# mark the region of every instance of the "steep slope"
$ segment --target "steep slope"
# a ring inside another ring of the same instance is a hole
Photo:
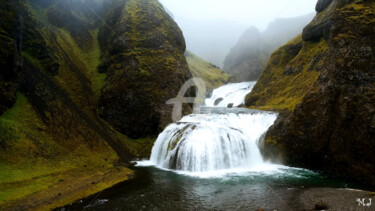
[[[0,209],[38,209],[47,209],[66,204],[109,187],[128,178],[131,171],[120,165],[120,161],[127,161],[137,156],[148,156],[153,133],[145,133],[142,140],[134,140],[127,137],[127,131],[120,131],[98,115],[105,111],[104,98],[109,96],[108,90],[112,87],[120,87],[123,91],[138,89],[127,102],[142,109],[135,99],[140,96],[153,96],[147,100],[151,111],[164,109],[165,117],[170,109],[165,107],[165,100],[176,96],[181,84],[191,76],[184,57],[184,40],[178,27],[168,16],[157,1],[144,1],[138,5],[137,1],[115,0],[111,1],[89,0],[84,1],[62,0],[20,0],[10,1],[0,0],[0,7],[0,59]],[[136,39],[131,45],[124,48],[128,54],[116,51],[111,43],[104,44],[103,40],[118,44],[119,41],[129,39],[129,35]],[[131,80],[142,85],[141,89],[117,83],[116,78],[124,69],[129,70],[130,75],[122,75],[121,81]],[[124,120],[124,124],[129,124],[130,118],[149,123],[150,119],[146,112],[143,116],[133,113],[127,113],[129,119]],[[116,98],[106,104],[116,105],[117,111],[126,111],[128,105],[121,104],[121,99]],[[160,128],[171,119],[154,122],[155,127]],[[110,25],[121,33],[106,33]],[[142,11],[146,11],[150,18],[144,18]],[[162,81],[156,78],[159,75],[167,79]],[[116,22],[110,22],[118,14]],[[154,37],[160,32],[164,36]],[[156,83],[151,83],[153,76]],[[133,127],[144,127],[134,124]],[[108,59],[109,54],[114,61]],[[156,21],[159,16],[161,23]],[[137,58],[132,60],[132,54]]]
[[[107,24],[101,29],[100,42],[104,53],[102,57],[103,61],[99,71],[107,73],[107,82],[103,89],[99,104],[99,113],[101,117],[109,122],[115,129],[132,138],[140,138],[150,136],[156,136],[171,120],[172,107],[164,102],[177,96],[179,90],[185,82],[192,77],[183,54],[186,48],[184,39],[181,31],[173,20],[164,10],[162,6],[155,0],[147,1],[128,0],[123,11],[116,11],[120,8],[116,5],[107,16]]]
[[[231,78],[228,74],[224,72],[219,68],[212,64],[200,58],[191,52],[187,51],[186,50],[185,55],[186,59],[193,77],[200,78],[204,80],[206,84],[207,88],[207,93],[211,93],[213,89],[217,88],[227,83],[228,83]]]
[[[234,75],[236,81],[255,81],[260,77],[266,65],[271,53],[278,47],[299,34],[303,27],[313,18],[313,14],[309,14],[301,17],[277,19],[269,24],[266,30],[262,34],[256,27],[251,27],[244,32],[235,46],[231,49],[224,62],[224,71]]]
[[[272,55],[269,64],[254,90],[247,98],[247,105],[258,108],[286,109],[280,116],[275,124],[266,135],[263,150],[264,154],[271,159],[282,161],[286,164],[320,170],[330,174],[369,184],[375,184],[374,170],[375,128],[374,124],[375,114],[375,76],[374,72],[375,66],[374,53],[375,3],[371,1],[349,1],[335,0],[324,9],[320,8],[323,0],[319,0],[316,11],[321,11],[308,26],[304,28],[302,36],[302,48],[299,53],[293,42],[282,47]],[[300,77],[310,69],[298,68],[303,61],[307,64],[316,64],[312,71],[319,71],[306,77]],[[306,46],[313,47],[307,52],[318,53],[315,57],[310,57],[302,50]],[[280,55],[287,55],[289,59],[279,64],[272,61],[282,61]],[[293,80],[298,76],[302,80]]]

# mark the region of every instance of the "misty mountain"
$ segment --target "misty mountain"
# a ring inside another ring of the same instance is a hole
[[[214,20],[208,21],[196,20],[182,21],[176,20],[184,33],[187,49],[193,52],[198,56],[211,63],[219,67],[223,68],[223,62],[230,49],[235,43],[238,38],[243,32],[244,26],[238,23],[226,20]]]
[[[311,21],[315,14],[309,14],[307,15],[291,18],[281,18],[271,22],[265,31],[262,34],[256,27],[252,26],[245,31],[236,44],[230,51],[224,61],[224,71],[225,71],[233,75],[237,81],[253,81],[259,78],[267,62],[270,55],[275,49],[296,36],[302,32],[303,27]]]

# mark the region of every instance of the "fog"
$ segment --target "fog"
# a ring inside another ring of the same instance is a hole
[[[160,0],[164,7],[172,13],[175,20],[183,31],[187,44],[187,48],[199,56],[216,65],[222,67],[222,63],[231,47],[233,47],[239,38],[246,29],[251,26],[256,26],[259,30],[264,31],[270,22],[278,18],[294,17],[303,15],[314,12],[317,0],[224,0]]]

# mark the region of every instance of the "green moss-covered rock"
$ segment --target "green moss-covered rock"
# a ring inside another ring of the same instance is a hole
[[[264,71],[264,72],[252,91],[246,98],[246,105],[252,108],[267,110],[286,110],[293,111],[296,105],[300,103],[303,98],[308,92],[317,79],[321,68],[323,56],[327,48],[327,45],[324,39],[317,43],[313,42],[303,42],[300,35],[277,50],[272,54]]]
[[[121,2],[113,4],[111,9],[106,18],[107,24],[102,27],[100,34],[101,46],[104,51],[100,70],[107,73],[106,84],[103,89],[99,105],[99,112],[101,117],[106,120],[116,129],[132,138],[138,138],[156,134],[172,121],[171,116],[173,106],[166,105],[166,101],[175,97],[184,83],[192,77],[184,57],[185,45],[184,39],[181,31],[173,20],[165,11],[161,4],[155,0],[130,0],[125,3]],[[109,34],[107,39],[102,38]]]
[[[331,14],[325,17],[332,21],[329,30],[329,36],[321,36],[320,41],[327,39],[326,50],[318,63],[319,69],[319,76],[309,87],[302,98],[295,104],[294,108],[280,116],[267,134],[265,141],[264,154],[271,158],[278,157],[274,160],[282,160],[285,164],[320,170],[333,175],[348,178],[362,183],[375,184],[374,167],[375,160],[373,154],[375,150],[375,71],[374,49],[375,3],[371,1],[342,1],[336,0],[326,10],[318,14],[317,18],[332,10]],[[280,92],[269,93],[263,83],[263,88],[255,91],[259,93],[265,92],[268,96],[266,100],[280,97]],[[283,81],[286,76],[279,73],[270,71],[269,74],[279,74],[272,81],[271,85]],[[319,46],[316,40],[310,40],[310,45]],[[292,89],[301,85],[295,81],[294,85],[288,86]],[[261,101],[253,100],[256,106]],[[301,51],[297,56],[301,56]]]

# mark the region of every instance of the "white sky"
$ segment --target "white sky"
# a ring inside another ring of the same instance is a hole
[[[282,17],[293,17],[307,14],[315,11],[315,5],[318,0],[160,0],[161,3],[173,13],[177,20],[201,20],[205,21],[214,20],[224,20],[236,22],[241,25],[243,24],[248,26],[253,25],[257,27],[261,30],[265,29],[268,23],[277,18]]]

